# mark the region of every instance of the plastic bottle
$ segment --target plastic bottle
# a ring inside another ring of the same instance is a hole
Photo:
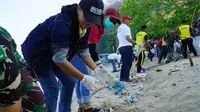
[[[112,86],[116,84],[116,81],[118,84],[118,81],[115,77],[110,74],[104,77],[107,77],[105,78],[108,84]]]
[[[130,97],[127,98],[128,103],[133,103],[133,99]]]
[[[137,97],[135,95],[133,98],[133,103],[137,103]]]
[[[105,82],[110,86],[112,86],[116,83],[117,79],[116,77],[111,74],[113,73],[111,73],[103,66],[98,65],[100,66],[96,69],[100,69],[97,71],[102,72],[101,76],[102,80],[103,78]]]
[[[120,86],[115,93],[117,95],[121,92],[123,91],[124,87],[125,87],[123,82],[122,81]]]
[[[119,87],[123,84],[122,83],[121,81],[117,81],[114,83],[115,84],[111,86],[115,89],[121,88]]]
[[[107,86],[107,89],[111,91],[114,89],[110,86]]]

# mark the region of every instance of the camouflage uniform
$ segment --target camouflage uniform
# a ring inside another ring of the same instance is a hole
[[[175,40],[177,40],[176,34],[174,30],[169,29],[165,35],[164,40],[166,41],[167,45],[168,53],[166,63],[168,63],[172,61],[177,61],[178,59],[178,55],[174,50],[174,44]]]
[[[24,112],[45,112],[45,105],[43,96],[42,92],[37,83],[37,82],[34,71],[30,68],[16,50],[16,45],[10,34],[4,29],[0,26],[0,107],[6,107],[10,106],[14,104],[22,97],[22,107],[21,111]]]

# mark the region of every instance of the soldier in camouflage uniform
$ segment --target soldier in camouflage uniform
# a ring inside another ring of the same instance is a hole
[[[22,100],[21,104],[22,106],[21,111],[24,112],[45,112],[45,105],[43,96],[42,92],[37,83],[37,82],[34,71],[28,66],[24,60],[18,53],[16,50],[16,45],[14,41],[11,37],[11,36],[4,28],[0,27],[0,112],[2,107],[9,107],[13,105],[21,98]],[[12,111],[10,112],[13,112],[13,109],[9,109]]]
[[[168,31],[167,31],[164,37],[164,41],[166,41],[167,45],[168,52],[167,57],[167,59],[165,63],[169,63],[173,61],[178,61],[178,57],[179,59],[178,55],[174,50],[174,42],[177,41],[178,41],[178,39],[175,32],[173,27],[171,25]]]

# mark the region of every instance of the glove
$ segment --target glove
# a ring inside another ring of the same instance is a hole
[[[155,54],[155,50],[153,49],[149,50],[151,51],[151,53]]]
[[[90,90],[94,90],[98,88],[98,85],[99,81],[95,78],[91,76],[87,75],[84,75],[84,76],[81,82],[85,85],[85,87],[89,89]]]

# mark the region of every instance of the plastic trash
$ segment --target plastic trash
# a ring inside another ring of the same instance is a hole
[[[128,103],[133,103],[133,99],[130,97],[127,98]]]
[[[114,89],[110,86],[107,86],[107,89],[111,91]]]
[[[120,81],[117,81],[113,84],[115,85],[111,85],[107,86],[107,89],[114,92],[115,95],[117,95],[122,92],[125,88],[125,86],[124,82]]]
[[[133,103],[137,103],[137,97],[135,95],[133,98]]]
[[[200,55],[200,36],[196,36],[198,37],[193,38],[193,44],[198,55]]]
[[[141,89],[143,88],[143,84],[140,84],[136,86],[136,88]]]
[[[137,97],[135,96],[133,97],[128,97],[127,100],[128,103],[137,103]]]
[[[115,93],[117,95],[122,92],[125,87],[124,83],[122,82],[120,82],[120,86]]]

